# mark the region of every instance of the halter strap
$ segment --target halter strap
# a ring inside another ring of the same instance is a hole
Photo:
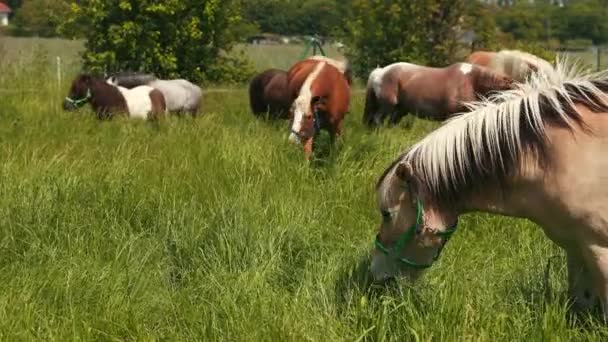
[[[457,230],[458,221],[451,227],[444,231],[435,232],[435,235],[443,239],[441,245],[435,254],[432,261],[429,263],[422,264],[400,256],[400,253],[403,248],[415,235],[422,223],[423,209],[422,203],[418,200],[416,200],[416,208],[417,212],[416,223],[414,224],[406,230],[392,248],[388,248],[381,243],[379,239],[379,233],[376,237],[375,242],[375,247],[385,255],[394,255],[396,260],[397,260],[409,267],[419,269],[423,269],[431,267],[433,263],[438,259],[446,243],[448,242],[452,235]]]
[[[87,93],[85,97],[83,98],[77,99],[73,99],[70,97],[69,96],[65,97],[65,100],[70,103],[74,105],[75,107],[79,107],[90,100],[92,97],[92,95],[90,89],[87,89]]]

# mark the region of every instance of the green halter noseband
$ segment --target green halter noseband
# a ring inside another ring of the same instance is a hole
[[[404,246],[412,240],[422,223],[423,213],[423,207],[420,201],[416,200],[416,206],[417,214],[416,223],[406,230],[392,248],[388,248],[381,243],[379,239],[379,233],[376,237],[375,242],[375,247],[385,255],[394,255],[395,259],[407,266],[418,269],[423,269],[431,267],[434,261],[436,261],[439,257],[443,248],[457,228],[458,221],[451,227],[447,230],[435,233],[435,235],[442,238],[442,243],[435,255],[430,263],[422,264],[416,262],[404,257],[400,257],[400,253]]]
[[[70,103],[76,107],[80,107],[81,106],[87,102],[92,98],[92,95],[90,89],[87,89],[87,93],[85,97],[80,99],[73,99],[70,97],[69,96],[65,98],[66,101]]]

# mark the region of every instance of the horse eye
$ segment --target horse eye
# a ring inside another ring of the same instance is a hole
[[[390,212],[388,211],[383,210],[382,209],[381,214],[384,220],[390,220],[392,216]]]

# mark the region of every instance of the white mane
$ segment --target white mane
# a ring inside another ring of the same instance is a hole
[[[573,103],[582,101],[586,104],[603,108],[608,107],[608,100],[604,92],[597,87],[598,83],[608,85],[608,71],[594,74],[584,72],[577,66],[558,61],[556,71],[557,79],[541,73],[533,75],[528,83],[516,85],[516,89],[499,93],[488,99],[475,103],[467,104],[472,111],[455,117],[417,143],[399,159],[410,161],[429,188],[434,194],[456,193],[470,186],[473,180],[481,176],[494,176],[506,173],[508,168],[518,161],[527,146],[522,137],[532,135],[542,142],[546,137],[544,118],[571,127],[578,117]],[[393,170],[386,170],[389,175]]]

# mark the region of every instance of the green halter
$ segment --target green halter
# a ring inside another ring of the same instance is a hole
[[[406,230],[392,248],[388,248],[381,243],[379,239],[379,233],[376,237],[375,242],[375,247],[385,255],[394,255],[395,259],[410,267],[418,269],[423,269],[428,268],[438,259],[443,248],[457,228],[458,221],[451,227],[445,231],[435,233],[435,235],[442,238],[442,243],[431,262],[426,264],[421,264],[406,258],[400,256],[400,252],[406,244],[412,240],[418,230],[419,226],[422,224],[423,208],[421,203],[418,199],[416,202],[417,214],[416,223]]]
[[[92,98],[92,95],[90,89],[87,89],[87,93],[85,97],[80,99],[73,99],[70,97],[69,96],[65,98],[66,101],[70,103],[76,107],[80,107],[81,106],[87,102]]]

